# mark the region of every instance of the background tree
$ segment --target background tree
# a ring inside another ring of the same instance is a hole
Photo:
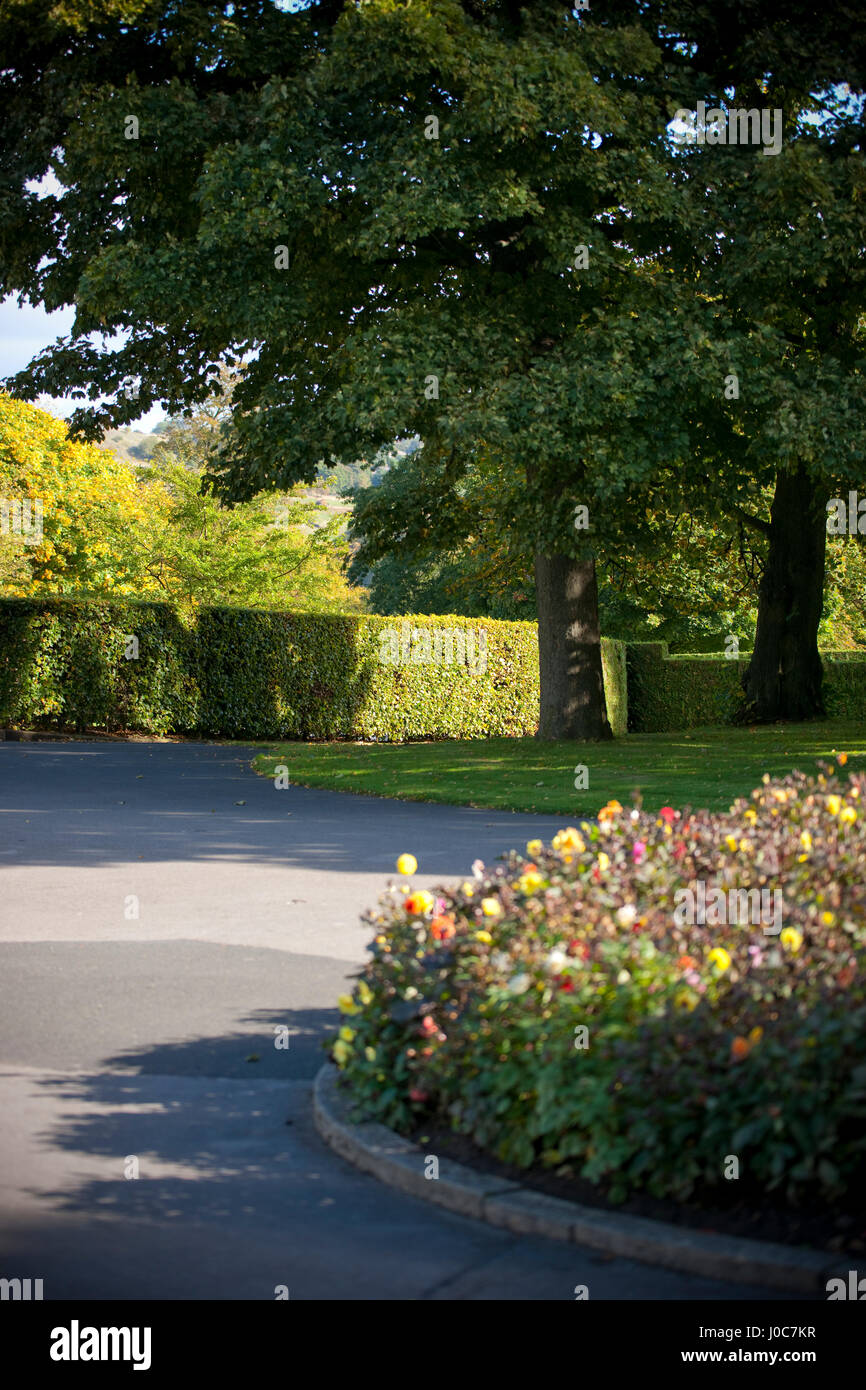
[[[150,464],[139,469],[141,488],[154,500],[134,538],[136,557],[148,589],[183,605],[207,603],[300,611],[360,611],[364,604],[364,591],[347,583],[342,568],[349,555],[343,519],[329,514],[321,504],[305,496],[262,494],[233,508],[224,507],[212,493],[202,492],[202,474],[208,458],[208,436],[195,416],[188,432],[188,421],[176,422],[158,446]]]
[[[0,589],[8,595],[134,596],[160,598],[185,606],[207,603],[313,611],[359,611],[364,591],[351,588],[341,570],[348,553],[343,523],[308,497],[264,495],[230,510],[200,488],[212,438],[198,420],[176,422],[162,436],[151,463],[136,467],[91,444],[70,441],[64,421],[0,393],[0,500],[41,503],[42,539],[35,545],[12,533],[0,534]]]
[[[31,544],[10,536],[0,536],[0,581],[6,594],[22,596],[37,593],[68,595],[88,591],[121,596],[139,593],[143,577],[131,538],[147,519],[147,502],[139,488],[133,468],[94,445],[69,440],[66,423],[33,406],[0,393],[0,498],[24,500],[41,504],[41,543]]]

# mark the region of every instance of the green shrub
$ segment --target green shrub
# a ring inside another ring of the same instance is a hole
[[[636,732],[672,732],[683,729],[736,723],[744,705],[742,681],[751,653],[742,653],[736,659],[717,654],[669,654],[666,643],[628,643],[626,647],[629,728]],[[866,664],[861,653],[823,651],[821,655],[824,669],[824,696],[828,716],[849,719],[866,718]]]
[[[828,716],[866,720],[866,665],[860,653],[823,653],[824,677],[823,695]]]
[[[72,728],[127,728],[162,733],[195,725],[198,697],[191,671],[192,637],[169,605],[129,600],[114,602],[22,598],[0,601],[0,723]],[[127,641],[132,636],[138,640],[138,658],[126,659]]]
[[[608,718],[614,737],[624,736],[628,731],[628,687],[626,650],[625,643],[611,639],[601,638],[601,653],[605,693]]]
[[[522,736],[536,731],[539,698],[536,624],[449,616],[393,618],[288,613],[215,607],[201,609],[187,625],[163,604],[55,599],[0,599],[0,723],[82,728],[132,729],[240,738],[363,738],[389,740]],[[611,722],[616,733],[627,731],[624,645],[604,639],[602,653]],[[126,660],[125,641],[138,637],[139,658]]]
[[[724,815],[664,809],[656,817],[609,803],[595,824],[562,830],[549,849],[534,841],[494,871],[479,867],[476,881],[426,894],[396,884],[366,920],[372,930],[371,957],[352,996],[340,999],[345,1021],[332,1050],[362,1114],[402,1130],[443,1121],[512,1164],[562,1166],[605,1187],[615,1200],[643,1188],[655,1196],[713,1201],[724,1188],[727,1155],[737,1155],[753,1191],[780,1189],[790,1198],[836,1198],[863,1176],[866,1100],[866,776],[795,775],[764,785]],[[712,895],[764,889],[777,917],[744,899],[717,924]],[[703,883],[711,906],[706,923],[685,921],[686,895]]]

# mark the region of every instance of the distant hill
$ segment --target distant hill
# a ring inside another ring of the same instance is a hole
[[[419,439],[403,439],[398,441],[391,447],[380,450],[370,462],[363,459],[351,464],[339,464],[334,466],[320,465],[317,471],[317,481],[328,490],[338,494],[347,489],[379,485],[392,464],[407,454],[415,452],[420,445]]]
[[[145,462],[150,458],[158,442],[161,432],[158,425],[154,432],[142,432],[128,427],[124,427],[108,431],[98,447],[113,451],[119,458],[133,464]]]

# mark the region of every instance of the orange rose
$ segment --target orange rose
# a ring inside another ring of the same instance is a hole
[[[453,937],[456,933],[456,925],[453,918],[449,915],[436,915],[432,920],[430,928],[432,937],[437,940],[447,940]]]

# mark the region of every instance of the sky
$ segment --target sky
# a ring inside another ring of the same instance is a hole
[[[25,368],[36,354],[70,332],[75,310],[71,307],[49,314],[39,307],[30,305],[18,306],[17,298],[13,295],[0,302],[0,379]],[[37,403],[57,416],[68,417],[78,403],[64,398],[51,399],[43,397]],[[165,416],[165,412],[156,405],[131,426],[148,431]]]

